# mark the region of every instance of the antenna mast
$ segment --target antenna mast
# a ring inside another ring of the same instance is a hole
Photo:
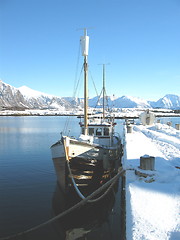
[[[89,41],[89,36],[87,36],[87,30],[88,29],[84,28],[84,36],[81,37],[81,44],[82,52],[82,56],[84,56],[84,134],[87,135],[88,133],[88,57],[87,59],[88,55]]]
[[[106,94],[105,83],[105,65],[108,65],[110,63],[105,64],[99,64],[103,66],[103,86],[101,94],[102,92],[103,94],[103,119],[105,119],[105,98]]]
[[[105,119],[105,64],[103,64],[103,119]]]

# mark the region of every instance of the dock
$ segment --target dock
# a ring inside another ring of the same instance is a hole
[[[124,239],[129,240],[154,240],[169,239],[173,240],[180,239],[180,195],[179,191],[180,181],[180,131],[169,126],[166,126],[162,124],[157,124],[153,126],[132,125],[132,131],[128,131],[126,125],[124,129],[124,147],[123,168],[126,169],[124,185],[125,193],[124,219],[125,223],[125,234]],[[146,157],[153,156],[155,160],[154,170],[145,170],[140,168],[140,160],[142,156]]]

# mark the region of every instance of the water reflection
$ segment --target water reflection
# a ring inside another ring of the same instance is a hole
[[[13,234],[24,231],[47,221],[54,216],[52,213],[52,195],[59,195],[54,193],[54,189],[56,185],[56,178],[50,152],[50,147],[54,141],[60,137],[60,133],[64,128],[66,117],[0,117],[0,237],[4,237]],[[107,238],[111,235],[109,229],[113,229],[117,222],[117,226],[116,233],[119,228],[120,211],[115,211],[113,206],[113,210],[109,210],[109,216],[104,219],[104,225],[100,218],[92,224],[84,225],[86,218],[90,220],[89,216],[94,215],[90,212],[85,215],[82,226],[80,224],[68,226],[69,224],[65,224],[62,218],[62,225],[58,222],[46,226],[38,230],[28,234],[23,237],[13,239],[30,240],[59,240],[64,239],[68,235],[74,235],[72,229],[89,229],[91,225],[94,230],[87,233],[82,233],[90,239],[102,239],[102,237],[96,237],[102,232],[108,234],[103,239],[122,239],[118,236],[111,238]],[[53,205],[53,213],[58,214],[58,211],[62,211],[64,207],[68,207],[66,199],[64,205],[60,202],[61,197]],[[70,134],[76,136],[79,132],[79,128],[75,126]],[[71,120],[72,125],[77,126],[80,120],[74,117]],[[79,218],[79,212],[75,217],[75,223]],[[120,197],[120,193],[116,193],[116,200]],[[111,230],[114,235],[115,230]],[[98,212],[101,210],[94,210]],[[100,216],[102,214],[96,213]],[[107,203],[104,208],[109,204]],[[120,207],[120,204],[116,206]],[[102,209],[103,214],[105,214]]]
[[[113,239],[117,239],[118,235],[120,235],[120,223],[121,219],[120,210],[120,197],[116,196],[120,194],[120,186],[118,182],[114,187],[104,198],[99,201],[95,203],[88,203],[73,211],[69,214],[53,223],[54,228],[57,234],[62,237],[60,239],[72,240],[77,239],[85,239],[89,240],[93,239],[101,239],[106,240]],[[53,197],[52,202],[52,206],[54,215],[56,216],[67,209],[75,204],[81,200],[79,198],[73,189],[65,196],[57,183]]]

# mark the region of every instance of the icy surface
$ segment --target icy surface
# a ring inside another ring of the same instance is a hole
[[[161,124],[157,124],[149,127],[138,125],[134,126],[133,133],[125,133],[125,142],[124,167],[129,170],[126,171],[126,229],[127,240],[175,240],[180,239],[180,157],[180,131],[166,125]],[[140,157],[144,155],[155,156],[155,171],[147,171],[139,169],[140,161]],[[135,174],[135,170],[148,174],[150,175],[146,178]]]

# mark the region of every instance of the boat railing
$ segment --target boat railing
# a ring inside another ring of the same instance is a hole
[[[118,132],[114,132],[113,135],[113,137],[115,137],[119,139],[120,139],[120,134]]]

